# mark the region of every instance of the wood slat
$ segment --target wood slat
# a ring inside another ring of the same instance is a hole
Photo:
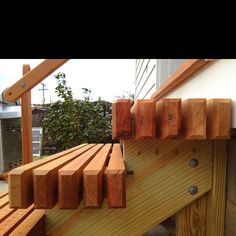
[[[66,155],[62,157],[37,168],[33,170],[33,177],[34,199],[34,204],[35,208],[52,208],[56,203],[58,199],[58,170],[80,155],[84,153],[95,145],[96,144],[89,144],[80,149]]]
[[[0,223],[10,216],[16,209],[14,209],[10,208],[8,204],[6,205],[2,208],[0,210]]]
[[[156,104],[155,100],[151,99],[138,99],[134,104],[131,109],[131,114],[134,126],[135,134],[135,139],[154,138],[156,137]]]
[[[24,75],[24,76],[9,88],[5,91],[4,96],[7,100],[12,102],[17,100],[19,98],[25,93],[29,91],[38,84],[44,79],[54,72],[57,69],[69,60],[67,59],[46,59],[32,70]]]
[[[112,139],[121,139],[128,138],[132,136],[131,123],[131,115],[130,111],[131,107],[131,103],[130,99],[118,99],[112,103]]]
[[[182,129],[183,134],[186,139],[206,139],[206,99],[188,99],[183,101],[182,106],[182,123],[183,131]]]
[[[0,209],[4,207],[4,206],[8,204],[9,200],[9,196],[7,195],[3,197],[0,199]]]
[[[177,138],[181,136],[181,99],[161,99],[161,100],[157,102],[157,129],[158,137],[163,138],[161,139],[172,138]]]
[[[86,152],[60,169],[59,168],[58,175],[58,207],[68,209],[77,208],[79,204],[82,197],[82,182],[83,170],[86,166],[97,153],[103,146],[103,144],[98,144]]]
[[[10,171],[8,176],[9,186],[9,203],[10,207],[17,208],[26,208],[30,206],[33,202],[33,169],[37,168],[43,165],[59,158],[63,156],[86,146],[86,144],[82,144],[72,148],[56,154],[50,156],[40,160],[35,161],[31,163],[21,166]]]
[[[153,99],[157,100],[164,97],[165,96],[174,89],[178,87],[181,84],[188,79],[190,79],[192,75],[205,65],[209,63],[212,60],[202,59],[191,59],[187,60],[172,74],[171,75],[166,82],[162,84],[162,86],[150,97]]]
[[[15,229],[34,209],[32,204],[31,206],[26,209],[19,209],[14,212],[11,216],[7,218],[2,222],[0,224],[0,235],[6,236],[7,235]]]
[[[21,107],[22,107],[21,111],[22,115],[21,119],[22,131],[22,163],[25,164],[29,163],[33,161],[32,148],[32,119],[31,100],[31,91],[29,91],[21,96]],[[28,64],[24,64],[23,67],[23,75],[24,75],[30,71],[30,67]]]
[[[108,165],[106,175],[107,173],[107,188],[108,204],[109,208],[117,208],[115,207],[125,208],[126,206],[126,198],[125,177],[125,167],[121,149],[120,144],[114,144],[113,147],[109,163]]]
[[[34,236],[42,236],[46,234],[45,221],[45,211],[43,210],[34,210],[22,223],[9,234],[9,236],[17,236],[21,235]]]
[[[103,173],[105,168],[108,161],[109,154],[112,146],[111,144],[106,144],[97,154],[93,159],[87,166],[83,171],[83,191],[84,203],[85,207],[101,207],[102,203],[103,185]]]
[[[214,142],[213,168],[212,189],[208,194],[207,203],[207,226],[206,235],[213,236],[224,236],[225,215],[226,195],[226,177],[227,155],[227,140],[218,140]]]
[[[0,198],[1,198],[7,195],[8,194],[8,190],[4,190],[6,191],[1,191],[0,194]]]
[[[232,114],[231,107],[231,99],[208,99],[207,102],[207,138],[212,139],[230,139],[231,135],[231,112]]]
[[[205,195],[200,197],[200,198],[196,200],[188,206],[181,210],[176,214],[176,236],[206,236],[206,195]]]

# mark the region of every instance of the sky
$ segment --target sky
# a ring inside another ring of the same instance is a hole
[[[134,93],[135,67],[135,59],[72,59],[55,71],[52,74],[42,81],[45,85],[45,96],[45,103],[58,101],[57,95],[55,94],[56,80],[54,77],[58,72],[63,72],[66,76],[67,85],[72,88],[73,95],[75,99],[82,99],[83,95],[82,88],[86,88],[91,89],[92,100],[97,100],[99,96],[104,100],[112,102],[118,97],[125,95]],[[29,64],[32,69],[45,59],[0,59],[0,94],[5,89],[13,84],[22,77],[22,70],[23,64]],[[38,89],[42,89],[42,85],[38,84],[32,91],[32,104],[39,104],[43,102],[43,93]]]

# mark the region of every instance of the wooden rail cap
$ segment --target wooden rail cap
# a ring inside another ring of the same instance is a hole
[[[119,144],[114,144],[109,163],[107,169],[107,186],[108,204],[109,208],[125,208],[126,206],[126,198],[125,177],[125,167],[123,158],[121,148]]]

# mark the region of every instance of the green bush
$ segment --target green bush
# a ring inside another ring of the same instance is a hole
[[[67,149],[82,143],[90,143],[111,142],[111,104],[105,101],[103,101],[99,98],[96,102],[91,102],[91,90],[83,87],[84,99],[82,100],[77,100],[73,99],[73,95],[70,87],[67,86],[66,81],[66,77],[64,73],[58,73],[55,77],[57,80],[57,86],[55,90],[56,93],[62,100],[46,106],[47,111],[44,116],[43,123],[44,132],[47,138],[54,141],[58,150],[62,150]]]

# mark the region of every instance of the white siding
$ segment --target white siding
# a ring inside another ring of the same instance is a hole
[[[236,128],[236,68],[236,59],[220,59],[222,60],[217,60],[209,65],[205,66],[200,71],[193,75],[191,79],[187,81],[179,87],[178,87],[165,97],[172,98],[180,98],[184,99],[191,98],[231,98],[232,100],[233,108],[232,106],[233,112],[232,116],[233,120],[233,128]]]

